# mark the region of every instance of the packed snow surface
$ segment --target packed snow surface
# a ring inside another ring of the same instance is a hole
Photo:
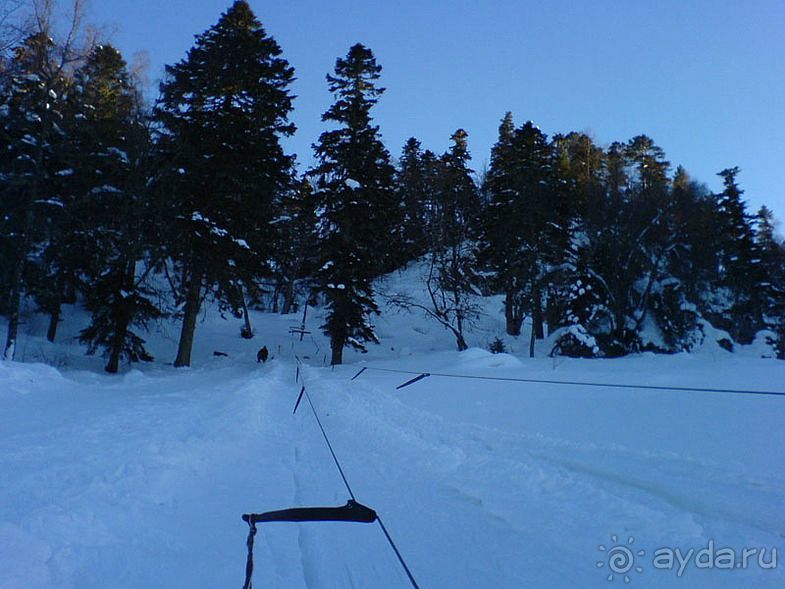
[[[256,339],[241,340],[238,323],[211,315],[198,327],[193,369],[175,369],[164,363],[174,351],[175,325],[150,340],[159,361],[114,377],[100,373],[101,359],[81,359],[68,331],[51,351],[32,336],[20,339],[19,353],[27,362],[0,362],[0,589],[241,587],[244,576],[247,526],[240,515],[290,507],[343,505],[349,496],[306,400],[291,414],[301,383],[295,383],[298,356],[303,363],[302,379],[358,501],[378,511],[421,588],[533,587],[538,588],[627,586],[635,587],[772,588],[785,586],[785,490],[785,397],[580,386],[430,376],[397,391],[396,387],[421,372],[482,377],[785,391],[785,363],[709,348],[693,355],[657,356],[646,354],[615,360],[578,360],[526,357],[528,341],[507,338],[510,354],[493,355],[481,348],[497,334],[493,318],[470,335],[476,347],[461,353],[450,351],[451,335],[417,315],[383,315],[378,324],[381,343],[365,355],[347,351],[345,366],[323,367],[327,344],[319,332],[320,316],[311,309],[303,341],[288,331],[301,317],[255,313]],[[378,525],[341,523],[261,524],[255,545],[255,586],[281,588],[406,587],[410,584]],[[671,549],[691,558],[668,569],[654,563],[657,549]],[[722,548],[736,551],[732,571],[715,553]],[[698,566],[697,552],[712,548],[712,568]],[[743,549],[766,549],[760,563],[757,554],[740,568]],[[630,568],[611,558],[624,549],[634,558]],[[255,351],[266,344],[272,360],[258,365]],[[416,374],[369,370],[351,380],[361,367],[406,371]],[[30,361],[44,357],[58,368]],[[79,313],[69,318],[76,331]]]

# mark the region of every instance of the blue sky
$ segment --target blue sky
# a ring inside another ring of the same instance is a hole
[[[390,152],[397,156],[405,139],[414,135],[435,152],[446,150],[451,133],[460,126],[468,131],[474,167],[479,170],[486,164],[503,113],[512,110],[518,123],[532,119],[547,133],[589,131],[601,145],[647,133],[665,150],[672,165],[683,164],[693,177],[719,190],[718,170],[735,165],[743,169],[739,179],[752,212],[765,203],[785,222],[785,2],[778,0],[727,1],[723,0],[633,0],[449,1],[249,0],[268,33],[276,38],[296,72],[294,121],[300,130],[288,144],[304,166],[312,160],[310,146],[324,128],[319,117],[331,102],[324,76],[355,41],[371,47],[383,69],[381,82],[387,89],[374,114]],[[93,0],[89,20],[114,30],[112,39],[129,59],[135,51],[148,50],[151,62],[150,78],[159,80],[165,64],[181,60],[197,35],[216,22],[231,0]]]

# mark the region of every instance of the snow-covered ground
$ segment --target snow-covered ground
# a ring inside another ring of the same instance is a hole
[[[319,313],[311,309],[304,342],[287,333],[300,317],[254,313],[256,339],[239,338],[240,321],[220,319],[211,309],[198,327],[193,369],[172,369],[177,325],[162,325],[149,341],[158,361],[114,377],[101,373],[102,360],[83,357],[71,338],[85,322],[82,313],[71,310],[55,346],[41,340],[43,319],[30,315],[19,349],[26,363],[0,362],[0,589],[240,587],[244,578],[246,526],[240,514],[297,506],[342,505],[349,497],[306,400],[292,416],[297,393],[295,353],[306,363],[302,377],[358,501],[378,510],[420,587],[606,587],[629,584],[635,587],[785,587],[785,471],[785,397],[629,389],[429,377],[399,391],[394,388],[414,375],[372,370],[351,381],[361,367],[472,376],[733,389],[785,390],[785,362],[757,358],[755,348],[734,355],[709,344],[693,355],[657,356],[647,354],[615,360],[549,359],[545,344],[534,359],[526,358],[527,341],[504,338],[512,353],[493,355],[483,349],[502,329],[498,298],[468,338],[474,348],[458,354],[449,333],[416,314],[387,312],[377,321],[382,342],[366,355],[347,353],[344,367],[323,367],[327,343],[318,332]],[[256,587],[408,587],[408,581],[377,524],[261,524],[256,541]],[[766,548],[762,562],[748,552],[747,567],[723,568],[742,560],[742,550]],[[412,275],[393,278],[387,289],[414,287]],[[272,361],[257,365],[255,352],[264,343],[272,352]],[[624,548],[635,558],[631,569],[616,560]],[[664,569],[668,554],[674,555],[672,570]]]

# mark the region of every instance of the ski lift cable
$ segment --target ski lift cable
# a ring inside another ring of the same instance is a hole
[[[305,386],[303,386],[302,390],[311,409],[325,441],[346,488],[352,500],[357,500],[346,477],[343,469],[336,455],[332,445],[329,439],[313,404],[309,394]]]
[[[304,395],[310,407],[336,466],[352,501],[357,501],[343,469],[320,419],[306,387],[303,376],[303,370],[300,369],[299,374],[302,384],[300,395]],[[419,589],[419,586],[406,562],[383,522],[377,512],[376,519],[386,539],[406,574],[409,581],[414,589]],[[301,360],[297,358],[298,365],[301,365]]]
[[[413,375],[417,375],[419,380],[425,376],[492,381],[513,382],[574,386],[653,390],[660,391],[677,391],[728,394],[778,396],[785,396],[785,391],[755,390],[711,388],[676,386],[643,385],[620,383],[606,383],[592,382],[504,377],[442,373],[412,371],[397,369],[370,367],[363,367],[351,380],[355,379],[366,370]],[[414,379],[404,385],[413,384]]]

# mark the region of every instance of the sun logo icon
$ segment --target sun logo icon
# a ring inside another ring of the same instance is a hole
[[[596,562],[597,569],[602,568],[607,564],[610,572],[606,578],[610,582],[614,581],[617,575],[626,583],[630,583],[631,579],[628,573],[634,570],[638,573],[643,573],[643,567],[635,564],[636,556],[641,557],[645,555],[645,550],[639,550],[635,551],[631,548],[635,541],[634,537],[630,536],[625,545],[619,543],[618,536],[614,534],[610,536],[613,545],[609,548],[602,544],[597,547],[599,551],[607,554],[607,559]]]

